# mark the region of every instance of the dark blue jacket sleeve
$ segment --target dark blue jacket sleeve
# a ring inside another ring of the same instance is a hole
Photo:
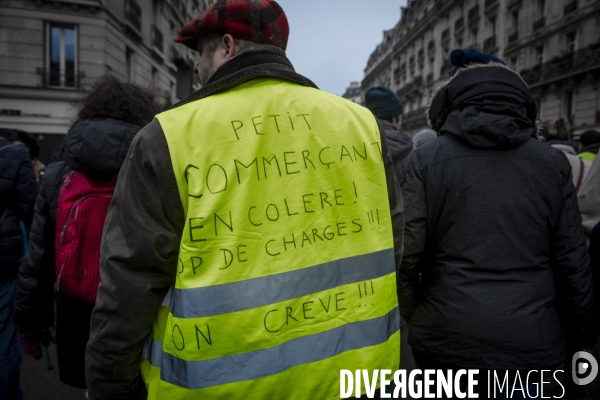
[[[592,316],[594,307],[594,291],[592,273],[577,200],[577,195],[570,173],[563,173],[562,191],[563,195],[562,210],[557,224],[551,228],[550,246],[551,252],[551,263],[555,277],[557,292],[556,307],[568,326],[576,329],[584,326]],[[560,170],[571,171],[567,160],[563,157],[562,161],[564,165]]]
[[[405,199],[405,213],[406,217],[404,231],[404,252],[401,264],[397,276],[397,281],[399,304],[401,315],[408,321],[417,304],[417,294],[419,281],[418,266],[421,260],[425,245],[427,233],[427,213],[424,184],[419,163],[417,151],[411,159],[407,175],[402,187],[402,191]]]
[[[29,226],[32,220],[36,197],[37,197],[39,190],[39,185],[36,180],[31,160],[26,152],[23,152],[19,160],[20,163],[16,180],[17,208],[16,212],[19,220],[24,222]]]
[[[23,254],[24,235],[20,225],[21,220],[28,226],[31,221],[35,202],[39,187],[34,174],[31,160],[28,154],[22,147],[8,144],[3,138],[0,142],[0,147],[3,147],[0,154],[0,216],[5,215],[0,227],[0,281],[4,281],[14,279]]]
[[[54,248],[55,226],[51,213],[55,208],[62,181],[62,177],[69,169],[65,162],[57,162],[49,165],[46,170],[42,182],[42,188],[36,200],[33,219],[29,236],[29,249],[22,261],[19,271],[13,320],[16,326],[20,328],[21,333],[30,335],[34,338],[40,336],[43,329],[49,325],[53,325],[54,316],[53,305],[53,290],[55,271],[55,255]]]

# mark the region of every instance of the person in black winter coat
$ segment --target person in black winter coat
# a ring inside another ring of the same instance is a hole
[[[38,193],[39,187],[36,181],[31,160],[26,150],[19,146],[14,145],[8,140],[0,136],[0,399],[19,399],[19,374],[21,355],[17,343],[17,331],[10,319],[12,313],[16,284],[17,271],[24,252],[25,229],[31,222],[35,200]]]
[[[403,106],[399,97],[389,88],[385,86],[377,86],[368,89],[365,95],[365,106],[380,120],[385,131],[388,148],[394,164],[394,169],[399,183],[402,184],[405,178],[411,156],[413,152],[413,142],[410,136],[400,131],[402,120]]]
[[[37,344],[48,333],[47,327],[53,325],[53,296],[56,301],[56,339],[60,381],[75,387],[85,388],[84,362],[85,348],[89,334],[90,319],[94,304],[53,291],[55,276],[55,244],[57,207],[64,176],[74,169],[102,181],[109,181],[118,173],[134,137],[141,127],[148,123],[159,110],[152,94],[130,84],[124,84],[111,77],[104,77],[97,82],[93,90],[82,99],[77,121],[69,130],[63,148],[62,160],[49,164],[45,170],[40,194],[37,199],[30,237],[30,249],[23,261],[19,273],[15,305],[14,322],[19,327],[22,337]]]
[[[592,228],[588,248],[590,255],[590,260],[592,268],[595,292],[596,305],[600,297],[600,221]],[[600,309],[596,307],[593,319],[587,328],[585,332],[583,343],[583,348],[593,349],[600,335]]]
[[[487,65],[474,64],[462,69],[434,96],[429,111],[430,124],[440,137],[418,148],[413,155],[403,189],[406,212],[404,255],[397,279],[400,310],[410,325],[409,341],[417,361],[423,368],[470,368],[518,371],[555,368],[566,359],[565,337],[561,328],[561,317],[570,327],[582,327],[592,315],[594,300],[591,271],[569,163],[560,151],[536,140],[536,107],[527,86],[518,74],[502,65],[496,63]]]
[[[399,131],[402,121],[403,106],[399,97],[389,88],[385,86],[376,86],[368,89],[365,94],[365,105],[380,121],[385,132],[389,153],[391,155],[394,167],[394,171],[399,184],[404,182],[411,156],[413,152],[414,144],[410,136],[404,133]],[[408,334],[408,327],[405,320],[401,320],[401,350],[400,369],[411,370],[415,367],[409,344],[407,340]]]
[[[32,161],[34,172],[36,176],[36,180],[39,182],[45,166],[39,159],[40,153],[40,147],[38,141],[34,135],[21,130],[0,128],[0,136],[2,136],[13,143],[22,147],[27,151]]]
[[[590,130],[583,133],[580,137],[578,146],[579,150],[579,157],[583,159],[593,163],[600,149],[600,133],[594,130]]]

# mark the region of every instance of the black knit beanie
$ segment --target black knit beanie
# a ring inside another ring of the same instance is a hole
[[[399,97],[389,88],[385,86],[378,86],[372,87],[365,92],[365,106],[378,118],[388,120],[398,116],[403,113],[403,106]]]
[[[588,146],[595,143],[600,143],[600,133],[594,130],[588,130],[581,135],[579,142],[584,146]]]
[[[504,61],[490,54],[484,53],[471,49],[465,51],[461,49],[456,49],[451,52],[450,56],[450,60],[454,68],[451,73],[451,76],[454,76],[458,70],[465,67],[469,65],[478,64],[482,64],[497,63],[505,65],[507,64]]]

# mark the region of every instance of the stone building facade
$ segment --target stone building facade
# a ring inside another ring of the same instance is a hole
[[[0,128],[20,129],[36,135],[41,142],[43,162],[49,162],[74,120],[73,100],[81,96],[94,80],[105,74],[111,74],[122,80],[153,89],[166,105],[190,93],[198,86],[192,69],[195,57],[192,51],[173,42],[178,30],[189,20],[216,1],[207,0],[0,0]]]
[[[407,7],[401,8],[401,18],[394,28],[384,32],[384,38],[369,58],[361,87],[362,94],[370,87],[382,84],[391,87],[403,100],[405,107],[403,126],[407,132],[413,134],[427,126],[425,111],[434,89],[439,83],[449,78],[451,70],[449,55],[454,48],[472,48],[499,56],[512,68],[518,71],[529,85],[540,110],[540,120],[555,119],[566,115],[576,136],[587,129],[600,129],[600,0],[409,0]]]
[[[344,93],[341,97],[345,98],[355,103],[362,104],[361,99],[361,88],[359,82],[355,81],[351,82],[349,87],[347,87]]]

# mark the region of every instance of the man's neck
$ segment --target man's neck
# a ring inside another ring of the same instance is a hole
[[[248,50],[231,59],[217,68],[213,74],[208,80],[205,86],[180,101],[171,108],[174,108],[193,101],[203,98],[261,76],[268,76],[283,79],[303,85],[318,88],[313,82],[301,75],[295,72],[291,63],[283,51]]]

